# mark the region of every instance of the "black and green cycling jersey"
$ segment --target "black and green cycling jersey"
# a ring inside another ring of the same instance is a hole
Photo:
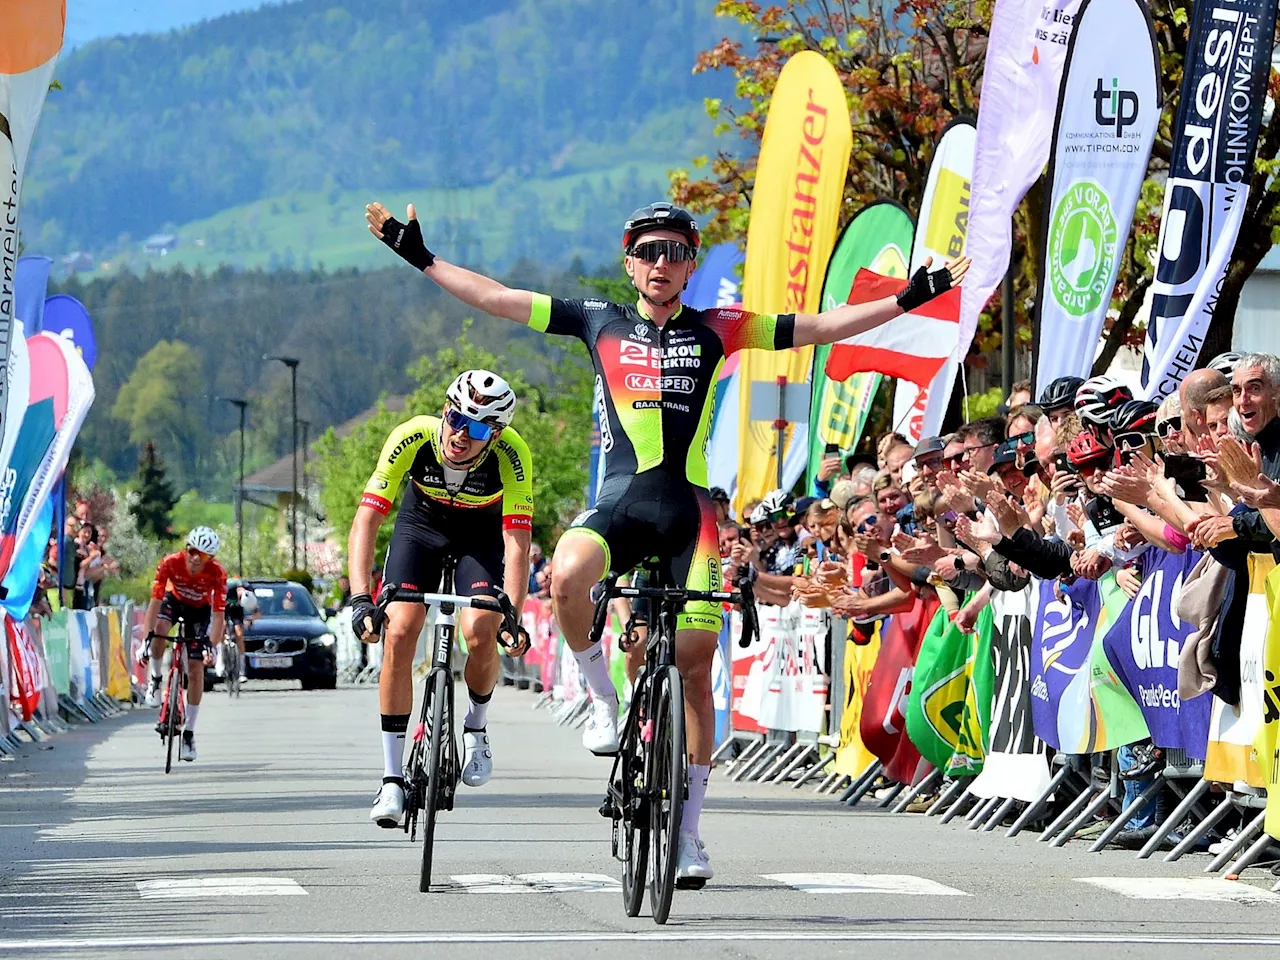
[[[659,468],[703,488],[707,487],[707,448],[714,411],[715,388],[724,360],[741,349],[781,350],[793,346],[794,315],[755,314],[738,308],[700,310],[683,307],[660,329],[634,305],[625,306],[595,299],[563,300],[535,293],[529,327],[549,334],[577,337],[587,345],[595,370],[595,399],[600,419],[602,448],[606,455],[606,477],[628,476]]]

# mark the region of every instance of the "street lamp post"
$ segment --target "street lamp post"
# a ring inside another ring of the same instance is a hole
[[[239,481],[236,489],[235,506],[235,516],[237,528],[237,538],[238,576],[244,577],[243,562],[243,510],[244,488],[246,410],[249,403],[244,399],[228,397],[217,397],[215,398],[230,403],[237,407],[239,412]]]
[[[297,413],[297,369],[300,362],[298,358],[275,355],[264,355],[263,360],[277,360],[289,367],[291,379],[292,429],[292,477],[291,500],[292,568],[298,569],[298,540],[297,517],[298,483],[299,466],[298,461],[298,429],[299,423]]]
[[[308,464],[309,429],[310,423],[306,420],[298,420],[302,430],[302,494],[303,516],[303,570],[307,569],[306,545],[308,541],[307,537],[309,502],[309,481],[307,469]]]

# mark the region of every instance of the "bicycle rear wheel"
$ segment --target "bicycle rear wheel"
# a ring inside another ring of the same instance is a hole
[[[424,716],[430,716],[430,725],[427,733],[429,741],[423,803],[423,849],[419,888],[419,892],[430,892],[434,834],[437,815],[441,807],[448,808],[448,788],[445,781],[452,776],[447,739],[452,737],[452,720],[448,687],[450,678],[447,667],[434,669],[429,676],[426,695],[430,705],[424,703]]]
[[[179,717],[181,709],[182,685],[180,681],[181,662],[178,651],[175,649],[170,667],[166,696],[166,756],[165,771],[167,775],[171,770],[175,743],[179,733]]]
[[[625,721],[617,764],[616,801],[620,806],[621,819],[617,823],[617,829],[621,831],[620,840],[623,867],[622,890],[626,914],[630,917],[638,916],[643,902],[649,854],[649,822],[644,797],[644,778],[645,756],[641,733],[643,706],[648,695],[648,685],[642,677],[638,683]]]
[[[675,887],[679,844],[679,831],[686,788],[686,754],[682,681],[677,667],[669,666],[653,680],[657,685],[650,748],[649,775],[646,779],[653,861],[650,889],[650,903],[655,923],[666,924]]]

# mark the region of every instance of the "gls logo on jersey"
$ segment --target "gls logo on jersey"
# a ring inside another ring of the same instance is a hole
[[[625,382],[627,389],[642,392],[673,392],[687,394],[692,394],[695,389],[695,382],[693,378],[685,376],[662,376],[658,377],[634,373],[626,375]]]

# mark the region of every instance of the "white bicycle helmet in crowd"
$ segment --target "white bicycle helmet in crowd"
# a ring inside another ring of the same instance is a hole
[[[1075,410],[1082,423],[1089,425],[1107,426],[1115,410],[1123,403],[1133,399],[1132,391],[1114,377],[1103,375],[1088,379],[1077,390],[1075,400]]]
[[[198,526],[189,532],[186,542],[186,546],[210,555],[216,555],[220,545],[220,540],[216,532],[206,526]]]
[[[467,417],[498,427],[508,426],[513,419],[516,401],[515,393],[505,379],[487,370],[477,369],[463,372],[451,384],[445,393],[448,401]]]
[[[768,511],[765,508],[763,503],[759,503],[752,511],[748,519],[749,524],[756,525],[766,523],[769,517]]]
[[[1241,353],[1229,351],[1218,355],[1209,362],[1208,367],[1221,373],[1229,379],[1233,376],[1235,370],[1244,357]]]
[[[785,512],[790,515],[793,500],[785,490],[777,489],[768,494],[760,503],[760,507],[767,516],[774,513]]]

